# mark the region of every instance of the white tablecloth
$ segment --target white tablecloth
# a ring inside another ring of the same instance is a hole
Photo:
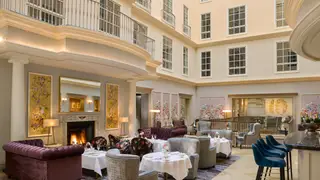
[[[102,151],[92,150],[86,150],[82,155],[82,168],[83,168],[95,171],[95,172],[101,176],[102,176],[101,168],[102,169],[103,169],[107,167],[106,160],[106,152]]]
[[[224,138],[211,138],[210,141],[210,147],[215,147],[216,149],[216,153],[222,153],[226,155],[226,157],[227,155],[228,157],[232,150],[231,148],[231,144],[229,140]]]
[[[187,176],[188,174],[188,169],[192,168],[192,166],[191,162],[189,158],[186,154],[178,152],[170,152],[168,157],[166,160],[164,157],[164,153],[160,152],[154,152],[156,153],[151,153],[143,156],[142,160],[140,164],[140,170],[143,171],[155,171],[165,173],[167,173],[171,175],[177,180],[181,180]]]

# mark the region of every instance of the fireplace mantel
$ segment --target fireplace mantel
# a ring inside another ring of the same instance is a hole
[[[98,136],[99,134],[99,125],[100,113],[60,113],[59,116],[60,120],[62,124],[63,131],[62,133],[63,145],[67,145],[67,123],[70,122],[77,122],[94,121],[95,123],[95,136]]]

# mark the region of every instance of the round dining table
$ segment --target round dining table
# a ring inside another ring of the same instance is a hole
[[[162,152],[154,152],[156,153],[151,153],[144,155],[140,164],[140,170],[143,171],[156,171],[161,173],[165,173],[169,174],[177,180],[181,180],[188,176],[188,169],[192,168],[192,165],[189,156],[184,153],[176,152],[169,152],[167,156]]]

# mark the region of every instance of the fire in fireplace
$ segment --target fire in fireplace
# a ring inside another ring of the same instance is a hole
[[[94,137],[94,121],[86,121],[84,122],[68,122],[67,127],[67,137],[68,145],[82,144],[86,144],[86,142],[91,141]]]

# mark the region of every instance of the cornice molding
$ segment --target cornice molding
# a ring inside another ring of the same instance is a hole
[[[235,81],[231,81],[211,82],[201,82],[197,83],[193,81],[183,80],[179,78],[159,73],[157,73],[160,79],[168,80],[187,85],[199,87],[216,86],[222,86],[239,85],[243,85],[262,84],[283,83],[302,82],[311,82],[320,81],[320,76],[303,77],[289,78],[266,79],[247,80]]]
[[[290,27],[294,29],[296,25],[297,21],[296,22],[297,18],[299,11],[304,1],[305,0],[285,0],[285,15],[286,21]]]
[[[232,39],[227,39],[223,40],[213,41],[205,43],[197,44],[197,48],[202,48],[206,47],[219,46],[229,44],[245,42],[259,40],[274,38],[286,36],[288,36],[291,34],[292,30],[290,29],[286,29],[284,30],[270,33],[253,35],[240,37],[232,37]]]

